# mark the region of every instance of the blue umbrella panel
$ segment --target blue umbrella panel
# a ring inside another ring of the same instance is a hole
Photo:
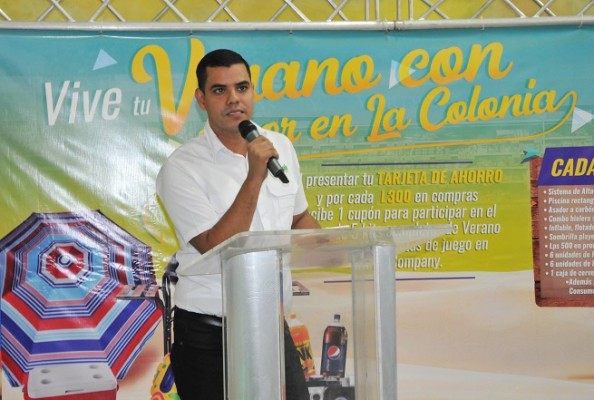
[[[157,286],[150,247],[142,243],[98,211],[83,212],[35,213],[0,240],[0,261],[4,272],[1,306],[1,326],[2,366],[12,386],[23,385],[28,374],[34,367],[70,363],[104,362],[108,364],[116,377],[122,380],[145,344],[153,334],[160,320],[162,311],[158,303],[150,298],[141,301],[120,299],[116,296],[124,287],[144,285],[151,287]]]

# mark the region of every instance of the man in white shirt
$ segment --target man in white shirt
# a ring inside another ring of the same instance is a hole
[[[175,151],[163,166],[157,178],[157,191],[174,226],[180,247],[176,257],[181,266],[189,262],[237,233],[248,231],[300,229],[316,229],[321,226],[308,212],[296,153],[290,141],[283,135],[257,127],[260,135],[249,143],[241,136],[238,126],[240,122],[251,119],[254,107],[254,89],[248,64],[239,54],[221,48],[205,55],[197,67],[198,88],[194,94],[200,107],[208,113],[208,120],[204,128],[204,134],[192,139]],[[180,276],[175,291],[174,341],[171,358],[176,383],[181,399],[223,399],[222,306],[222,293],[220,276]],[[285,328],[287,399],[309,399],[298,356]],[[269,158],[277,158],[290,182],[284,183],[270,174],[267,167]]]

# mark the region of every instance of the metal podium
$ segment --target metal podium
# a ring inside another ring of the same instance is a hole
[[[450,226],[427,226],[369,228],[350,228],[261,232],[247,232],[236,235],[203,255],[193,264],[178,268],[177,275],[221,274],[223,290],[224,333],[225,337],[227,398],[231,400],[248,399],[284,399],[283,302],[283,271],[305,268],[350,268],[352,283],[352,310],[354,350],[355,399],[360,400],[394,400],[396,396],[396,317],[395,294],[395,257],[400,253],[434,238],[450,232]]]

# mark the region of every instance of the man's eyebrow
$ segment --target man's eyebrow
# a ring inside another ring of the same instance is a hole
[[[215,83],[211,87],[210,85],[210,90],[218,89],[221,88],[225,88],[230,85],[228,85]],[[249,85],[250,83],[250,81],[249,80],[246,80],[233,84],[233,86],[238,87],[238,86]]]
[[[214,84],[210,86],[210,90],[215,89],[221,88],[225,88],[227,86],[223,84]]]

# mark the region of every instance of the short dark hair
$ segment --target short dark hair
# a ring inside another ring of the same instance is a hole
[[[207,67],[229,67],[236,64],[244,64],[251,80],[250,66],[247,61],[239,54],[231,50],[225,49],[219,49],[207,53],[199,62],[196,69],[196,73],[199,89],[204,92],[207,76]]]

